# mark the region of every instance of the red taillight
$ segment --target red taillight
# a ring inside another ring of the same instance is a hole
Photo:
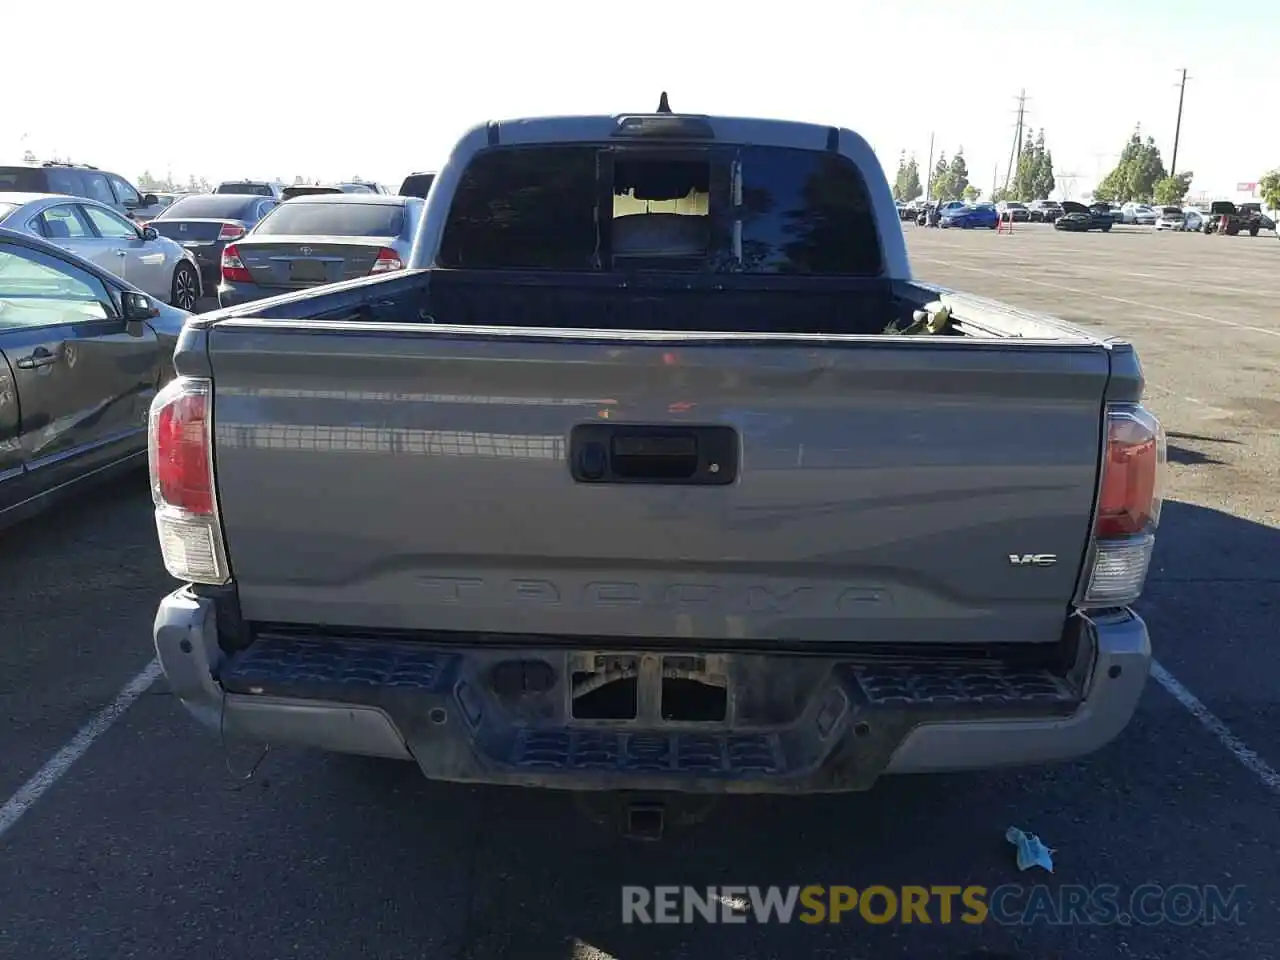
[[[149,411],[148,460],[153,502],[162,556],[167,570],[178,579],[197,583],[222,584],[231,579],[217,506],[212,463],[212,383],[206,379],[181,376],[171,381],[156,396]]]
[[[1165,441],[1158,421],[1140,405],[1109,408],[1107,415],[1107,431],[1095,531],[1097,538],[1111,538],[1137,535],[1149,531],[1158,523],[1161,504],[1161,478],[1165,457]]]
[[[246,232],[242,225],[231,223],[223,223],[220,229],[218,240],[221,242],[228,242],[236,240],[244,236]]]
[[[252,276],[241,260],[238,248],[232,244],[224,248],[221,260],[221,270],[223,282],[242,282],[253,283]]]
[[[377,258],[370,272],[375,274],[403,269],[403,264],[397,252],[389,248],[381,248],[378,253]]]
[[[153,411],[151,446],[154,494],[159,504],[180,509],[190,514],[209,515],[213,513],[213,481],[211,467],[209,400],[207,391],[178,393]]]

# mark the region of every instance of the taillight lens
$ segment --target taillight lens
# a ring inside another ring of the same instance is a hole
[[[212,460],[212,392],[209,380],[179,376],[156,396],[150,408],[148,455],[152,494],[161,549],[166,568],[174,577],[191,582],[220,584],[228,581],[228,567],[216,502]]]
[[[221,226],[218,238],[219,242],[228,242],[236,240],[244,236],[246,232],[245,228],[241,225],[232,223],[225,223]]]
[[[233,243],[224,248],[221,260],[221,270],[223,282],[243,282],[252,283],[252,277],[249,271],[244,265],[237,247]]]
[[[1158,524],[1162,496],[1160,482],[1165,456],[1165,442],[1158,420],[1141,406],[1109,409],[1107,417],[1107,432],[1095,529],[1098,538],[1137,535]]]
[[[1163,495],[1163,477],[1166,461],[1166,439],[1158,420],[1140,404],[1109,405],[1106,417],[1106,436],[1095,524],[1084,599],[1086,606],[1114,606],[1132,603],[1141,595],[1154,546],[1154,534],[1159,522]]]
[[[399,270],[403,268],[403,264],[397,252],[389,248],[381,248],[378,253],[377,258],[370,272],[374,274]]]
[[[209,412],[207,391],[194,386],[186,392],[180,393],[152,411],[152,430],[154,482],[154,493],[158,503],[179,508],[189,513],[207,515],[213,512],[211,459],[208,440]]]

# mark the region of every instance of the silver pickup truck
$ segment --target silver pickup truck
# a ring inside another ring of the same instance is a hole
[[[479,125],[458,143],[432,189],[408,268],[209,313],[189,321],[174,357],[179,377],[152,405],[150,462],[159,536],[168,570],[185,584],[160,602],[154,642],[172,691],[209,727],[238,738],[415,761],[429,778],[574,789],[732,793],[866,790],[880,775],[1062,760],[1096,750],[1126,727],[1145,684],[1151,655],[1146,625],[1129,607],[1142,590],[1160,511],[1164,434],[1142,404],[1142,370],[1132,346],[1056,320],[913,281],[890,189],[868,143],[846,128],[665,113],[537,119]]]

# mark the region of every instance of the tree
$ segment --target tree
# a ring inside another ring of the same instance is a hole
[[[913,155],[907,161],[903,170],[902,199],[907,200],[914,200],[922,194],[918,163]]]
[[[963,200],[968,203],[975,203],[981,198],[981,191],[971,183],[964,188],[962,195]]]
[[[1162,205],[1179,205],[1187,193],[1194,175],[1192,171],[1185,171],[1174,176],[1166,177],[1160,180],[1154,185],[1153,192],[1155,203]]]
[[[1006,196],[1002,195],[1002,199],[1026,201],[1047,199],[1055,187],[1052,156],[1046,146],[1044,130],[1040,129],[1033,141],[1029,130],[1017,160],[1016,172]]]
[[[1259,187],[1263,201],[1273,213],[1280,208],[1280,166],[1265,174],[1259,181]]]
[[[1043,127],[1038,134],[1035,146],[1036,160],[1032,182],[1032,199],[1045,200],[1052,193],[1056,185],[1054,174],[1052,155],[1046,146]]]
[[[943,151],[933,170],[928,189],[930,198],[941,199],[948,199],[949,190],[950,166]]]
[[[901,202],[907,199],[903,193],[903,188],[906,166],[905,151],[901,151],[893,184],[892,190],[895,201]]]
[[[951,200],[960,200],[969,184],[967,165],[963,155],[963,148],[960,148],[952,159],[948,169],[948,177],[947,182],[948,192],[944,199]]]
[[[28,149],[23,153],[23,162],[28,163],[34,163],[38,160],[35,154],[32,150]]]
[[[137,185],[144,193],[165,192],[174,192],[176,188],[174,183],[168,179],[160,179],[153,176],[149,170],[145,170],[142,174],[137,177]]]
[[[1115,168],[1107,174],[1095,189],[1095,197],[1109,202],[1150,201],[1153,197],[1156,183],[1169,177],[1153,137],[1148,136],[1144,142],[1141,136],[1140,127],[1136,127],[1124,149]]]

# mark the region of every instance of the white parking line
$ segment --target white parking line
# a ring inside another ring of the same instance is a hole
[[[1280,796],[1280,774],[1231,732],[1229,728],[1158,662],[1152,662],[1151,675],[1190,712],[1200,721],[1201,725],[1215,737],[1244,767],[1256,775],[1263,785]]]
[[[160,675],[162,669],[154,659],[121,690],[114,700],[100,711],[64,746],[29,779],[0,809],[0,840],[17,822],[126,711],[133,702],[146,691]]]
[[[1273,329],[1252,326],[1201,314],[1100,293],[1094,290],[1087,290],[1011,274],[1006,271],[998,271],[958,264],[948,261],[932,258],[916,258],[916,259],[958,269],[1068,292],[1091,298],[1107,300],[1141,308],[1196,319],[1229,327],[1263,334],[1280,338],[1280,331]]]

